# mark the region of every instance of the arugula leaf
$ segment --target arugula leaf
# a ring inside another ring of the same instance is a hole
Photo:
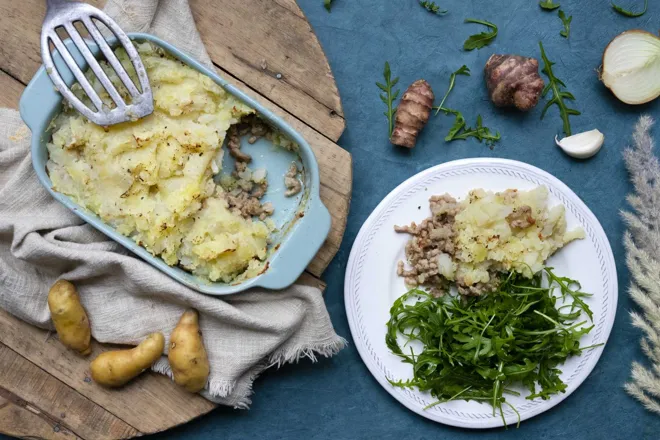
[[[450,77],[450,81],[448,89],[445,94],[441,102],[438,106],[434,107],[436,110],[436,116],[441,110],[445,110],[443,108],[444,103],[453,89],[455,85],[455,80],[457,75],[461,75],[470,76],[470,70],[466,65],[462,65],[459,69],[452,73]]]
[[[560,7],[560,3],[553,3],[553,0],[540,0],[539,5],[542,9],[547,10],[554,10]]]
[[[582,113],[575,109],[569,108],[564,100],[575,100],[574,94],[560,89],[567,87],[564,83],[554,75],[552,68],[555,63],[550,61],[547,57],[541,41],[539,44],[542,58],[544,65],[542,72],[545,73],[549,80],[542,93],[544,98],[551,90],[553,94],[552,98],[546,103],[541,115],[542,120],[548,110],[553,104],[558,106],[563,123],[563,131],[568,136],[572,135],[569,117],[574,115],[576,116]]]
[[[456,77],[460,75],[470,76],[470,71],[468,67],[464,65],[450,75],[450,79],[449,86],[443,98],[438,106],[433,107],[436,111],[436,115],[441,111],[447,115],[454,115],[455,119],[453,124],[444,140],[448,142],[455,140],[465,140],[471,137],[475,138],[480,142],[485,140],[487,145],[491,147],[500,140],[500,136],[499,132],[492,133],[488,128],[483,126],[481,115],[478,115],[476,128],[472,128],[468,127],[465,119],[461,112],[450,108],[444,107],[444,104],[455,85]]]
[[[560,33],[561,36],[568,39],[570,35],[570,27],[572,20],[572,16],[570,16],[566,17],[564,11],[560,9],[558,13],[558,15],[561,20],[564,27],[564,28]]]
[[[388,138],[392,134],[394,122],[394,118],[397,108],[393,104],[399,94],[399,90],[393,91],[393,87],[398,83],[399,79],[398,77],[391,79],[391,71],[389,62],[385,62],[384,71],[383,75],[385,80],[385,84],[378,82],[376,82],[377,87],[385,93],[380,94],[380,100],[387,105],[387,109],[383,114],[387,117],[389,125]]]
[[[572,299],[572,304],[571,309],[578,309],[586,314],[593,323],[593,315],[587,304],[583,300],[582,298],[593,296],[591,294],[585,293],[580,291],[581,287],[580,283],[567,277],[557,277],[552,271],[553,268],[546,268],[545,270],[550,281],[554,283],[560,287],[562,298],[564,299],[569,295]],[[571,289],[571,285],[577,287],[577,290]]]
[[[428,11],[437,15],[443,15],[447,13],[448,11],[440,8],[440,6],[433,1],[423,0],[419,0],[419,4],[423,7]]]
[[[332,2],[334,0],[324,0],[324,4],[325,8],[328,12],[331,12]]]
[[[613,1],[611,4],[613,9],[620,14],[626,16],[626,17],[635,18],[640,17],[646,13],[648,8],[648,0],[645,0],[644,5],[644,9],[640,12],[634,12],[630,10],[624,9],[623,7],[616,5]]]
[[[582,311],[592,318],[591,310],[584,301],[576,303],[576,298],[586,294],[579,291],[579,282],[568,278],[557,276],[549,267],[529,278],[514,272],[502,277],[497,291],[481,297],[463,297],[449,296],[439,299],[420,289],[411,290],[396,300],[391,308],[385,340],[390,351],[412,366],[413,379],[405,380],[387,379],[393,386],[428,391],[436,400],[424,409],[457,399],[489,403],[503,417],[503,405],[511,406],[504,395],[520,395],[509,387],[521,383],[531,392],[527,399],[547,399],[556,394],[565,392],[567,386],[560,377],[561,371],[558,367],[571,357],[580,355],[583,351],[603,344],[586,347],[580,346],[580,339],[594,328],[586,325],[586,321],[577,322]],[[418,340],[423,348],[417,353],[405,350],[408,341]],[[560,310],[564,307],[576,307],[580,312],[568,318]]]
[[[476,128],[466,127],[465,120],[460,112],[452,111],[456,116],[456,120],[453,127],[445,138],[445,141],[461,140],[465,140],[471,137],[473,137],[480,142],[486,141],[486,143],[489,147],[493,147],[496,142],[500,140],[501,136],[499,132],[492,133],[489,128],[483,126],[481,115],[477,115]]]
[[[539,2],[539,6],[547,11],[553,11],[559,7],[562,6],[558,3],[553,3],[552,0],[542,0]]]
[[[472,35],[466,40],[463,47],[465,51],[470,51],[476,49],[480,49],[490,44],[494,40],[498,33],[498,27],[492,23],[486,21],[475,19],[469,18],[464,21],[466,23],[472,23],[481,24],[487,26],[491,31]]]
[[[456,110],[448,109],[443,109],[447,115],[451,114],[455,115],[455,119],[453,124],[444,140],[448,142],[454,139],[461,130],[466,126],[466,122],[462,114]]]

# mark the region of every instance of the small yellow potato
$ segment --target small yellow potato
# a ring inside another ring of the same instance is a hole
[[[64,280],[58,280],[51,288],[48,294],[48,304],[53,322],[60,340],[65,346],[78,352],[83,355],[89,355],[91,351],[90,341],[91,337],[90,324],[86,313],[80,301],[79,295],[74,285],[68,281]]]
[[[163,353],[165,342],[163,334],[158,332],[150,334],[139,345],[132,349],[111,351],[102,353],[97,358],[93,360],[90,366],[92,379],[99,384],[108,387],[118,387],[125,384],[151,366]]]
[[[203,343],[202,334],[199,327],[199,320],[198,311],[191,309],[183,313],[177,325],[171,334],[168,358],[172,370],[175,383],[194,393],[201,391],[206,385],[210,369],[209,363],[206,351]]]

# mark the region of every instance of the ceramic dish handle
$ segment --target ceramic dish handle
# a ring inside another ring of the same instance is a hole
[[[305,222],[298,223],[296,229],[282,245],[277,260],[277,264],[270,268],[255,284],[268,289],[280,290],[294,283],[301,276],[295,272],[287,269],[299,265],[300,261],[311,261],[315,256],[325,241],[331,226],[331,217],[326,207],[318,200],[312,200],[304,212]]]

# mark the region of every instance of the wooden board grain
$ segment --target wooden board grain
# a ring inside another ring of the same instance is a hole
[[[80,438],[69,430],[47,416],[38,409],[33,407],[23,400],[0,387],[0,423],[2,427],[2,432],[11,436],[22,438],[34,438],[52,440],[75,440]]]
[[[20,396],[21,401],[26,403],[24,407],[47,423],[52,426],[52,431],[59,433],[69,431],[82,438],[109,439],[132,437],[138,434],[137,430],[102,407],[82,395],[35,364],[30,362],[10,348],[0,342],[0,391],[5,397]],[[10,321],[14,330],[24,330],[28,326],[30,331],[22,334],[26,336],[40,336],[41,340],[45,340],[45,332],[35,333],[36,329],[26,324],[20,325],[15,318]],[[22,344],[21,348],[30,347],[34,348],[34,344]]]
[[[19,98],[25,86],[4,72],[0,70],[0,107],[18,108]]]
[[[290,112],[318,131],[336,141],[344,129],[343,112],[338,92],[329,66],[319,43],[300,9],[292,1],[286,6],[284,1],[277,2],[266,0],[248,0],[219,2],[212,0],[190,0],[195,19],[209,54],[213,60],[222,60],[218,63],[233,76],[238,77],[249,86]]]
[[[297,283],[325,288],[319,277],[339,249],[347,219],[352,185],[352,167],[350,155],[334,143],[345,127],[338,93],[325,56],[304,15],[293,0],[191,0],[191,5],[205,43],[220,75],[276,113],[303,135],[312,147],[319,163],[321,183],[321,197],[332,215],[332,228],[326,243]],[[201,397],[184,392],[165,377],[151,373],[145,374],[121,390],[108,390],[99,387],[89,380],[88,361],[69,351],[45,332],[0,311],[0,432],[19,437],[53,439],[91,439],[124,438],[161,431],[210,412],[216,406]],[[39,33],[45,6],[44,0],[0,0],[0,107],[16,108],[23,89],[41,63],[39,53]],[[95,343],[93,356],[112,347]],[[88,1],[101,8],[105,0]],[[253,37],[248,41],[243,37],[246,28]]]
[[[191,0],[191,8],[203,40],[213,61],[234,77],[238,77],[250,87],[333,141],[337,141],[345,127],[341,103],[334,79],[320,44],[301,11],[293,0],[280,0],[276,2],[265,0]],[[45,11],[45,2],[41,0],[1,0],[0,6],[0,67],[25,84],[41,64],[39,45],[39,34]],[[86,0],[100,8],[105,4],[105,0]]]

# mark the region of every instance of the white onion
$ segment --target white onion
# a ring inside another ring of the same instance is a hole
[[[253,171],[252,176],[252,181],[256,183],[260,183],[264,182],[267,176],[267,170],[264,168],[258,168]]]
[[[628,104],[641,104],[649,102],[660,96],[660,38],[653,34],[640,30],[633,30],[624,32],[613,39],[605,49],[600,77],[603,82],[613,93],[621,101]]]
[[[224,157],[224,150],[220,149],[216,155],[215,159],[214,157],[214,162],[219,170],[222,169]],[[214,174],[217,174],[215,171]]]
[[[438,256],[437,261],[438,269],[439,273],[449,280],[454,280],[454,277],[456,269],[456,263],[454,263],[450,255],[441,252]]]
[[[245,169],[245,170],[238,173],[239,180],[240,179],[247,181],[250,181],[252,178],[252,173],[250,169]]]

